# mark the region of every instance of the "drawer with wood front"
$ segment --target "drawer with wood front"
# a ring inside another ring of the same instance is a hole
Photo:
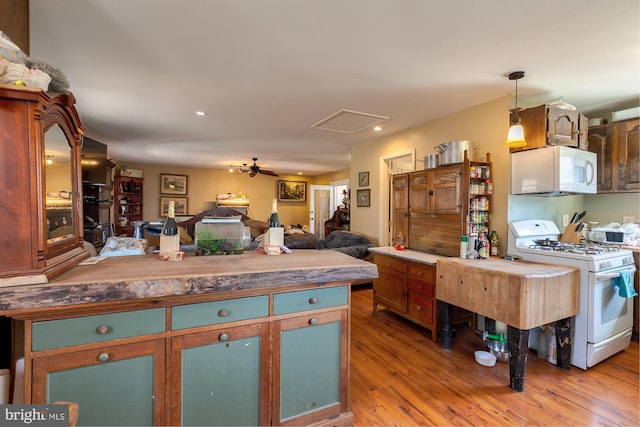
[[[320,288],[311,290],[285,293],[274,295],[274,315],[286,314],[310,310],[326,308],[336,306],[344,305],[348,303],[348,286],[340,286],[329,288]]]
[[[407,314],[416,319],[423,325],[433,330],[434,320],[434,299],[426,297],[416,293],[410,293],[408,299],[408,307]]]
[[[404,260],[378,254],[374,254],[374,262],[377,266],[397,271],[402,272],[407,272],[407,262]]]
[[[424,280],[418,279],[410,276],[408,279],[408,289],[410,293],[415,292],[419,293],[426,297],[435,297],[435,284],[432,282],[428,282]]]
[[[172,308],[171,330],[178,330],[203,326],[214,325],[269,316],[269,298],[266,294],[261,296],[251,297],[176,306]]]
[[[412,263],[408,265],[408,271],[409,275],[418,277],[422,279],[430,281],[435,283],[435,267],[430,265],[418,264]]]
[[[112,340],[165,332],[165,308],[155,308],[155,309],[87,316],[65,319],[37,322],[32,323],[32,351],[37,351],[77,345],[108,341]]]

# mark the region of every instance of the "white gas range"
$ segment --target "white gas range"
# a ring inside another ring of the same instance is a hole
[[[618,280],[622,271],[630,272],[632,279],[635,269],[632,252],[615,245],[587,244],[574,244],[558,242],[560,231],[554,222],[546,220],[523,220],[509,223],[508,234],[508,254],[518,256],[527,261],[575,267],[580,270],[580,288],[579,311],[574,320],[574,334],[571,363],[579,368],[586,369],[629,346],[633,322],[633,298],[624,298],[619,295]]]

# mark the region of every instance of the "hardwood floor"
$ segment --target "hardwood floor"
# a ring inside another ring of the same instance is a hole
[[[492,425],[587,426],[595,425],[640,426],[639,393],[639,361],[638,342],[633,340],[629,348],[586,371],[573,366],[566,372],[530,353],[527,367],[523,394],[509,390],[509,363],[499,363],[490,368],[475,363],[473,352],[484,349],[481,337],[468,327],[459,325],[451,352],[442,351],[439,343],[432,342],[430,332],[382,308],[376,314],[372,314],[372,289],[353,287],[352,296],[350,388],[350,406],[355,416],[355,426]]]

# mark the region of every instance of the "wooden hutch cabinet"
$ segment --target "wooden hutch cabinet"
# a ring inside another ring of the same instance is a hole
[[[640,119],[633,119],[604,125],[594,126],[589,129],[588,143],[588,150],[597,154],[597,193],[613,193],[636,192],[640,191]]]
[[[405,245],[410,249],[422,252],[447,256],[460,256],[460,236],[474,233],[490,233],[492,187],[490,154],[486,153],[486,162],[469,161],[466,151],[462,162],[409,173],[394,175],[393,180],[392,230],[394,240],[401,232],[405,237]],[[378,266],[379,276],[373,283],[373,295],[374,313],[379,304],[432,331],[432,340],[437,340],[436,291],[436,265],[404,259],[401,255],[393,256],[386,254],[374,253],[374,263]],[[454,323],[473,322],[473,313],[457,308],[454,314]]]
[[[13,284],[32,283],[43,283],[73,267],[88,255],[83,243],[83,227],[80,152],[82,137],[85,129],[74,106],[76,98],[69,92],[60,94],[44,92],[39,89],[0,84],[0,157],[5,166],[0,169],[0,178],[3,184],[0,194],[3,206],[3,219],[0,223],[0,233],[7,237],[0,242],[0,248],[4,255],[0,260],[0,280],[6,280]]]
[[[393,237],[402,231],[405,235],[406,246],[411,249],[447,256],[458,256],[460,237],[472,233],[488,233],[490,229],[492,187],[490,155],[488,153],[485,162],[470,161],[466,155],[463,162],[400,175],[394,179],[393,212]],[[408,192],[404,189],[403,184],[407,186]],[[408,220],[405,225],[406,216]]]

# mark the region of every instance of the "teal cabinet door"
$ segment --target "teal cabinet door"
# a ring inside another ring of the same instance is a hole
[[[165,385],[164,377],[165,365],[165,341],[161,339],[130,344],[107,346],[94,350],[86,350],[36,358],[33,361],[33,386],[32,397],[33,403],[49,404],[58,401],[67,401],[76,402],[79,407],[78,425],[87,426],[138,426],[165,425],[164,415]]]
[[[275,321],[277,334],[274,339],[277,356],[274,365],[275,376],[274,407],[274,424],[305,425],[336,416],[348,410],[347,393],[347,369],[348,330],[347,309],[334,311]]]
[[[267,323],[260,323],[180,336],[172,338],[171,420],[173,425],[196,426],[254,426],[270,424],[268,416],[268,402],[260,396],[268,396],[268,354]]]

